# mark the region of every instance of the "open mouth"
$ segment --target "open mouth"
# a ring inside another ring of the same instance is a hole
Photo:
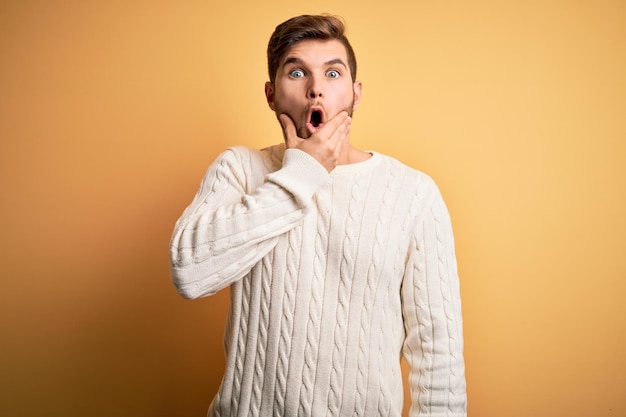
[[[313,126],[317,128],[322,122],[322,115],[320,111],[315,110],[315,111],[312,112],[310,122]]]

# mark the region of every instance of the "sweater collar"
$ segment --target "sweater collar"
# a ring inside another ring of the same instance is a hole
[[[351,175],[359,173],[368,171],[372,169],[379,164],[382,159],[381,154],[369,150],[365,152],[371,153],[371,157],[363,161],[355,163],[342,165],[338,165],[330,174],[332,176],[336,176]]]

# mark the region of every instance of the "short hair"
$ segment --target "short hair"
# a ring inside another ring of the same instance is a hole
[[[270,80],[274,84],[279,65],[281,61],[292,47],[298,42],[305,40],[338,40],[344,45],[347,54],[348,64],[353,81],[356,80],[356,74],[357,66],[355,54],[352,47],[345,34],[345,25],[339,17],[330,15],[301,15],[290,19],[277,26],[269,41],[267,50],[268,68]]]

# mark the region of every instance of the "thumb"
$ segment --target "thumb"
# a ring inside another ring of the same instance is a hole
[[[299,143],[299,138],[298,138],[295,125],[291,118],[286,114],[283,113],[279,115],[279,120],[281,124],[283,130],[283,134],[287,148],[291,148],[296,147]]]

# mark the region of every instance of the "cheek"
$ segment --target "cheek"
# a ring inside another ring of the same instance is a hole
[[[295,98],[292,94],[287,94],[284,92],[280,92],[276,94],[275,99],[276,106],[279,107],[283,108],[290,107],[296,104],[297,104],[297,102]]]
[[[349,109],[351,109],[355,99],[355,94],[353,89],[351,88],[347,88],[343,90],[339,100],[337,102],[339,106],[343,109],[351,108]]]

